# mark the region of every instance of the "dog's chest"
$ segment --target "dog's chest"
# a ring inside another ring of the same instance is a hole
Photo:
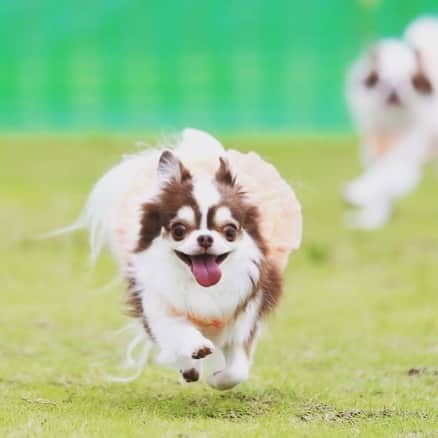
[[[245,297],[241,295],[234,285],[224,283],[221,287],[205,289],[195,286],[178,289],[173,296],[164,298],[168,300],[167,304],[171,312],[177,316],[179,315],[184,316],[201,329],[206,329],[214,331],[219,331],[224,328],[233,317],[241,302]]]

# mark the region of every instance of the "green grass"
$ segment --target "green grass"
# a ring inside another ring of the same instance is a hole
[[[115,337],[114,332],[127,322],[121,311],[122,286],[102,288],[114,275],[114,266],[105,256],[93,272],[88,269],[86,237],[83,233],[51,240],[35,240],[37,234],[70,223],[79,211],[92,182],[124,152],[131,150],[132,138],[78,137],[21,137],[4,135],[0,140],[0,285],[0,436],[89,437],[202,437],[381,436],[413,437],[438,436],[438,236],[437,169],[431,167],[419,191],[401,203],[390,226],[375,233],[350,232],[342,226],[343,205],[339,198],[340,185],[358,172],[353,141],[332,138],[319,141],[276,139],[226,141],[244,150],[252,146],[272,161],[294,186],[302,202],[305,221],[304,247],[293,256],[287,272],[284,298],[259,345],[250,381],[227,393],[216,392],[203,383],[181,386],[173,372],[150,365],[138,380],[130,384],[109,383],[105,376],[119,365],[126,336]],[[407,375],[413,367],[420,371],[416,376]]]

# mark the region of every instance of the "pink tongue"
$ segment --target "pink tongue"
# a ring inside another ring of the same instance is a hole
[[[207,255],[202,255],[198,256],[192,256],[192,272],[195,278],[200,285],[204,287],[208,287],[214,285],[220,281],[221,277],[221,272],[215,256]]]

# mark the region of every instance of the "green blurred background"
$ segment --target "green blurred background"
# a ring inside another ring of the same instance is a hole
[[[359,49],[379,35],[398,35],[415,15],[438,11],[437,0],[340,0],[336,1],[238,0],[227,2],[196,0],[159,2],[110,0],[104,1],[2,0],[0,8],[0,49],[2,64],[0,71],[0,128],[4,131],[172,131],[189,125],[221,132],[344,132],[351,129],[341,93],[345,68]]]

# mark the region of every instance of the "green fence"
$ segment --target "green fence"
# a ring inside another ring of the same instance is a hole
[[[342,83],[346,66],[360,47],[377,35],[398,34],[408,21],[420,13],[438,11],[437,0],[340,0],[336,1],[238,0],[230,2],[209,0],[139,1],[108,0],[104,1],[2,0],[0,7],[0,128],[8,130],[65,130],[96,129],[161,131],[189,125],[225,131],[336,131],[348,129],[349,124],[342,97]]]

